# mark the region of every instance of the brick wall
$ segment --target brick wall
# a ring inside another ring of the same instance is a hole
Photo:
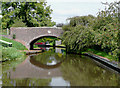
[[[12,36],[14,33],[16,35],[16,39],[26,42],[24,43],[29,46],[30,42],[35,39],[43,36],[53,36],[60,37],[63,32],[64,31],[60,28],[54,27],[11,27],[10,30],[10,35]]]

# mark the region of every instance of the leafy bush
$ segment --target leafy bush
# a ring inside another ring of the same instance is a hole
[[[16,39],[16,35],[14,33],[13,35],[13,39]]]

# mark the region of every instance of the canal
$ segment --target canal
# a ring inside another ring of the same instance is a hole
[[[44,52],[38,54],[34,54],[27,56],[26,55],[26,59],[21,59],[10,61],[9,61],[2,63],[2,85],[5,86],[120,86],[119,83],[120,75],[111,70],[110,70],[106,68],[100,64],[97,63],[89,57],[72,54],[66,54],[65,49],[63,48],[52,48],[46,47]]]

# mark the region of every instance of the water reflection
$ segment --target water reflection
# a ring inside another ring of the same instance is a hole
[[[54,49],[49,48],[49,50],[47,50],[44,52],[37,55],[32,55],[28,57],[22,62],[21,63],[14,66],[15,67],[11,69],[9,68],[8,70],[8,67],[12,66],[10,62],[5,62],[3,65],[3,86],[118,86],[119,84],[119,79],[120,75],[118,74],[117,76],[115,73],[100,67],[91,59],[87,57],[83,56],[81,57],[78,55],[66,55],[65,50],[65,49],[56,48]],[[18,61],[16,60],[14,63],[15,63]]]
[[[55,57],[50,57],[48,58],[52,61],[51,62],[47,62],[47,65],[53,65],[57,64],[57,59],[56,61]]]
[[[119,79],[120,75],[118,74],[119,75],[114,74],[114,72],[109,71],[111,70],[107,70],[103,68],[102,68],[96,63],[94,61],[87,57],[83,56],[82,57],[80,60],[80,56],[75,55],[77,56],[75,57],[72,55],[70,55],[66,58],[70,58],[66,60],[61,66],[61,70],[63,74],[63,76],[65,80],[69,80],[71,84],[71,86],[120,86],[118,83],[120,81]]]
[[[51,83],[50,81],[50,86],[70,86],[70,82],[66,81],[61,77],[56,77],[58,78],[52,78]]]
[[[55,50],[51,50],[44,52],[41,54],[33,56],[30,56],[30,63],[38,67],[45,68],[43,69],[47,68],[45,69],[51,69],[59,67],[62,62],[66,59],[66,56],[64,54],[64,50],[60,49],[55,48],[57,49]],[[61,53],[58,53],[59,51]],[[56,51],[57,53],[55,53]]]

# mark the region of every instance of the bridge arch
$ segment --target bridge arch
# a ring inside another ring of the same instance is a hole
[[[55,35],[49,35],[51,34],[47,35],[49,34],[43,34],[45,35],[40,35],[36,37],[35,37],[29,41],[28,46],[29,44],[29,49],[32,50],[33,50],[33,44],[40,39],[44,38],[45,37],[52,37],[56,38],[61,39],[59,36]]]
[[[10,36],[13,36],[15,33],[16,37],[16,40],[20,42],[26,46],[26,48],[30,49],[31,43],[32,43],[37,39],[42,37],[43,36],[50,36],[59,38],[63,33],[64,31],[63,32],[62,28],[56,27],[11,27],[10,30]]]

